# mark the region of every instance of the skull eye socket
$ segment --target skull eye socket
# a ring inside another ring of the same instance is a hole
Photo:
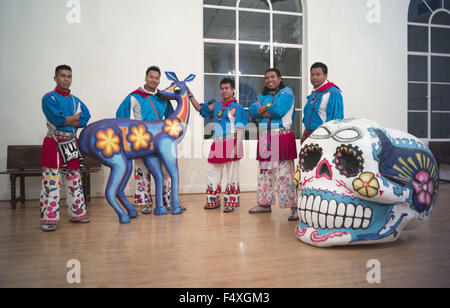
[[[354,177],[363,171],[364,160],[362,156],[362,152],[360,151],[358,147],[354,147],[350,145],[342,145],[337,148],[336,152],[334,155],[334,162],[337,168],[341,174],[347,177]]]
[[[322,148],[318,147],[320,146],[318,145],[311,144],[306,146],[301,150],[299,158],[302,171],[307,172],[312,170],[316,167],[319,162],[321,158],[323,153]]]

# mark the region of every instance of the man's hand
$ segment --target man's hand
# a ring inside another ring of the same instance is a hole
[[[235,117],[236,115],[236,108],[234,108],[229,111],[232,117]]]
[[[191,89],[188,88],[190,87],[186,86],[186,90],[188,90],[188,95],[190,96],[194,96],[194,94],[192,94]]]
[[[264,115],[267,111],[267,106],[263,106],[259,107],[257,112],[259,113],[257,114]]]
[[[77,128],[81,127],[80,126],[79,121],[81,116],[81,112],[73,116],[67,116],[66,119],[65,125],[67,126],[71,126]]]
[[[237,134],[236,143],[233,149],[232,156],[233,158],[237,158],[239,154],[240,148],[242,145],[242,141],[244,138],[244,129],[237,129]]]

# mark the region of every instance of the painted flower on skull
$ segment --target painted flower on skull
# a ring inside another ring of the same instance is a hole
[[[361,174],[359,178],[355,179],[353,182],[353,186],[356,191],[363,196],[371,198],[376,196],[378,194],[379,186],[378,180],[376,178],[373,173],[367,172]]]
[[[430,206],[432,201],[432,197],[434,193],[434,186],[433,181],[430,180],[430,177],[428,172],[424,171],[420,171],[415,177],[412,183],[412,184],[417,195],[418,195],[418,199],[419,203],[424,204],[422,205]]]

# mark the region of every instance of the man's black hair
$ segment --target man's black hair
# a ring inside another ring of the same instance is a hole
[[[148,68],[146,72],[146,75],[147,77],[150,71],[154,71],[158,72],[161,77],[161,71],[159,67],[155,66],[152,66]]]
[[[223,78],[221,82],[220,83],[220,87],[223,84],[229,84],[232,89],[235,89],[235,84],[234,80],[233,80],[230,78]]]
[[[67,70],[72,72],[72,70],[70,66],[66,65],[60,65],[56,67],[55,72],[55,76],[57,75],[60,70]]]
[[[321,68],[322,70],[325,75],[328,74],[328,68],[325,64],[320,62],[318,62],[314,63],[311,67],[310,72],[312,69]]]

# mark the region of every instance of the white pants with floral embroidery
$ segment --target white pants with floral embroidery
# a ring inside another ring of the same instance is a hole
[[[239,160],[221,164],[213,164],[209,163],[206,170],[207,186],[206,195],[207,193],[207,202],[206,206],[213,208],[219,206],[221,203],[220,198],[221,188],[221,184],[223,173],[224,166],[227,171],[227,178],[225,191],[223,200],[224,200],[223,206],[240,207],[240,197],[239,174],[239,167],[240,163]]]
[[[293,208],[297,207],[297,193],[294,181],[294,172],[295,174],[294,160],[290,160],[288,161],[279,161],[272,169],[263,169],[261,162],[259,166],[258,179],[258,188],[257,195],[258,205],[263,206],[272,206],[275,202],[275,189],[277,186],[279,199],[279,204],[280,208]]]
[[[134,200],[135,208],[147,208],[152,206],[151,186],[151,175],[145,165],[142,159],[136,159],[134,163],[135,163],[135,196]],[[171,178],[167,170],[162,163],[161,166],[163,177],[163,204],[166,208],[170,206],[171,182]]]
[[[40,223],[44,225],[55,225],[59,224],[60,216],[60,209],[59,205],[60,201],[61,177],[61,171],[58,169],[43,168],[40,201]],[[66,176],[66,194],[69,217],[71,221],[80,221],[88,218],[86,210],[86,206],[83,192],[81,176],[79,171],[70,170]]]

